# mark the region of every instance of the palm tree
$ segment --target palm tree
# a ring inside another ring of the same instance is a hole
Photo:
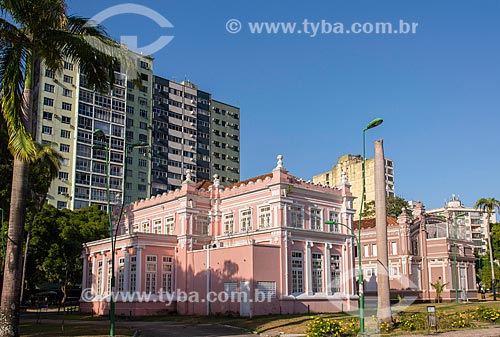
[[[430,283],[433,288],[435,289],[436,293],[436,303],[440,303],[441,295],[444,291],[445,288],[448,283],[443,283],[443,285],[440,281],[441,277],[439,277],[435,284],[431,283]]]
[[[490,217],[491,213],[495,211],[500,209],[500,201],[493,198],[480,198],[475,204],[475,208],[481,210],[486,213],[486,223],[487,229],[486,233],[488,242],[488,247],[490,258],[491,270],[492,288],[494,300],[496,301],[496,284],[494,267],[494,263],[492,246],[491,242],[490,221]]]
[[[31,197],[30,218],[28,222],[28,227],[25,244],[24,251],[22,272],[20,300],[22,304],[24,290],[26,267],[33,222],[35,217],[41,210],[46,202],[49,189],[52,181],[57,178],[63,157],[61,154],[50,145],[42,145],[35,142],[35,146],[37,150],[37,159],[30,168],[29,180],[30,180]]]
[[[88,26],[85,19],[68,16],[66,12],[66,4],[64,0],[0,0],[0,103],[9,134],[9,149],[14,159],[10,212],[3,287],[0,310],[0,337],[18,336],[20,285],[22,265],[21,264],[26,198],[28,190],[28,170],[30,162],[36,160],[36,149],[32,136],[33,100],[38,84],[37,78],[42,62],[48,70],[57,71],[62,68],[64,59],[78,64],[82,73],[86,75],[88,83],[101,91],[107,91],[114,82],[114,71],[119,65],[118,58],[105,52],[105,46],[120,47],[108,37],[100,26]]]

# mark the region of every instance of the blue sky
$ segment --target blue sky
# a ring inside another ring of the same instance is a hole
[[[496,0],[436,1],[342,0],[300,1],[175,1],[136,1],[158,12],[172,23],[173,28],[159,28],[153,21],[139,15],[119,15],[102,22],[111,36],[138,35],[138,46],[150,44],[162,35],[174,35],[173,41],[155,54],[154,73],[180,81],[188,79],[220,100],[241,107],[241,178],[245,179],[269,171],[276,165],[276,154],[284,154],[284,165],[295,175],[307,179],[330,168],[342,154],[362,152],[361,131],[374,117],[384,118],[383,124],[367,133],[367,156],[373,156],[373,140],[383,138],[386,156],[395,161],[396,193],[408,199],[421,199],[428,208],[441,206],[452,193],[458,194],[468,206],[481,197],[500,197],[498,176],[500,139],[496,135],[500,120],[500,2]],[[415,35],[318,35],[313,38],[302,34],[250,34],[247,22],[301,22],[305,19],[312,21],[343,22],[347,26],[354,22],[419,22]],[[69,0],[69,13],[90,17],[105,9],[128,1]],[[243,29],[237,34],[228,34],[225,23],[232,18],[242,21]]]

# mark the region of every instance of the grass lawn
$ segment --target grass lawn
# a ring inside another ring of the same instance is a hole
[[[305,333],[311,315],[273,315],[253,317],[249,319],[237,317],[217,316],[180,316],[176,315],[162,316],[133,317],[133,321],[173,321],[188,324],[225,324],[235,326],[262,333],[280,332],[287,333]],[[61,320],[63,315],[55,313],[41,314],[42,324],[22,324],[21,331],[23,336],[81,336],[82,330],[89,336],[106,335],[109,331],[107,325],[91,325],[91,321],[108,321],[107,317],[78,314],[68,314],[64,316],[65,320],[82,320],[89,321],[89,324],[66,325],[66,332],[62,334],[60,324],[43,323],[43,319]],[[481,306],[500,310],[500,302],[490,302],[450,303],[432,303],[414,304],[403,309],[404,312],[426,312],[429,305],[435,306],[437,312],[446,313],[462,312],[468,310],[474,310],[477,306]],[[377,313],[368,309],[365,313],[365,324],[368,329],[377,325],[371,316]],[[128,317],[117,317],[117,333],[126,336],[131,336],[134,332],[127,329],[120,328],[120,320],[128,320]],[[352,317],[347,313],[327,313],[320,316],[327,318],[345,319]],[[489,326],[485,323],[478,326]],[[397,331],[390,335],[398,335]]]

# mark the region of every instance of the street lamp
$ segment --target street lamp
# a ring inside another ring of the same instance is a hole
[[[104,142],[104,145],[99,145],[92,147],[95,149],[105,149],[106,168],[105,172],[106,176],[106,188],[107,208],[111,245],[111,280],[110,284],[111,288],[110,295],[110,331],[109,336],[115,336],[115,302],[114,298],[115,284],[115,253],[118,229],[114,230],[113,225],[110,201],[110,185],[109,162],[109,151],[110,151],[108,138],[101,129],[96,129],[94,132],[94,136]],[[127,154],[134,148],[146,147],[150,145],[146,143],[136,143],[134,144],[125,144],[124,176],[124,180],[122,184],[122,205],[118,219],[117,226],[119,225],[124,207],[125,199],[126,183],[125,185],[127,166]]]
[[[360,205],[358,227],[358,255],[359,275],[358,279],[359,287],[359,303],[360,325],[360,334],[364,334],[365,325],[364,316],[364,298],[363,279],[362,268],[361,249],[360,245],[361,235],[361,224],[362,220],[363,208],[365,200],[366,188],[366,159],[365,136],[365,132],[370,129],[374,128],[383,123],[383,119],[379,118],[376,118],[369,123],[365,128],[362,134],[363,155],[362,168],[362,193]]]
[[[111,243],[111,278],[110,305],[110,314],[109,312],[110,320],[110,336],[115,336],[115,305],[114,301],[115,271],[115,243],[113,229],[111,209],[110,202],[110,185],[109,162],[109,143],[108,139],[105,134],[101,129],[96,129],[94,132],[94,136],[99,139],[103,141],[104,145],[100,146],[94,146],[93,149],[104,149],[105,153],[106,167],[105,166],[106,184],[107,214],[108,216],[109,227]]]

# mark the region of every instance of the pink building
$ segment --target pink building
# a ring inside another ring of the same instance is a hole
[[[464,223],[454,221],[454,212],[445,213],[441,216],[427,213],[421,202],[417,202],[413,210],[413,217],[407,216],[404,212],[397,219],[388,217],[388,239],[389,275],[392,299],[396,300],[398,295],[409,298],[414,297],[420,301],[434,301],[436,297],[435,289],[430,285],[438,282],[447,284],[441,298],[445,301],[454,301],[457,293],[460,300],[477,300],[477,294],[474,247],[473,242],[467,233]],[[362,259],[366,296],[376,296],[377,253],[375,219],[367,219],[362,221],[362,232],[361,237]]]
[[[353,221],[352,196],[347,183],[334,187],[316,185],[290,175],[283,166],[279,155],[277,167],[270,173],[228,186],[222,186],[216,176],[213,181],[192,182],[189,171],[181,189],[128,205],[119,226],[116,250],[116,292],[122,293],[117,296],[116,315],[153,315],[175,311],[181,314],[198,314],[231,313],[247,316],[275,313],[297,313],[354,310],[358,307],[353,274],[354,269],[353,240],[346,228],[324,225],[325,220],[333,220],[351,226]],[[83,311],[104,314],[108,313],[111,272],[110,239],[84,244],[83,288],[92,288],[92,293],[83,292],[81,307]]]

